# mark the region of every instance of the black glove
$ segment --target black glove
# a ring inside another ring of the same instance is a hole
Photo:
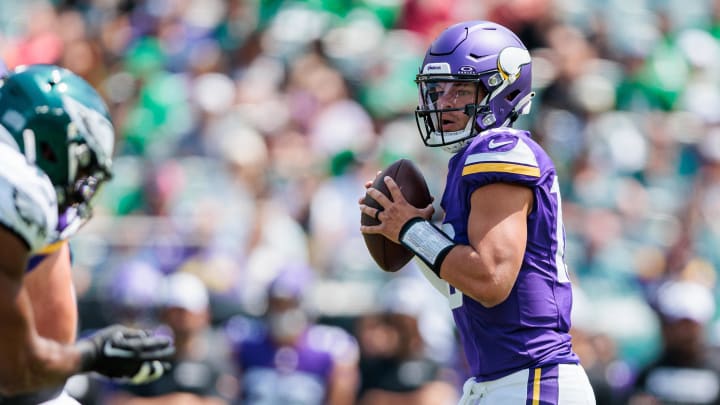
[[[176,352],[171,339],[161,336],[152,336],[148,331],[128,328],[120,325],[114,325],[103,329],[86,338],[80,340],[75,344],[81,353],[81,372],[88,372],[93,371],[110,378],[133,384],[143,384],[160,378],[170,367],[169,361]]]

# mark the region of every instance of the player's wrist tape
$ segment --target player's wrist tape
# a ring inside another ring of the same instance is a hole
[[[440,268],[442,263],[449,252],[455,245],[453,241],[449,238],[439,229],[423,218],[417,217],[408,221],[402,228],[399,235],[399,240],[401,244],[411,251],[428,265],[431,270],[440,278]]]

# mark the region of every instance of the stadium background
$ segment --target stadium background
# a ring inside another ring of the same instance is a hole
[[[667,0],[297,0],[61,0],[52,1],[0,1],[0,55],[10,67],[30,63],[57,63],[73,70],[99,89],[109,103],[118,133],[114,179],[101,191],[94,219],[72,242],[82,326],[87,330],[115,320],[152,324],[161,276],[181,270],[199,275],[212,294],[213,327],[219,330],[233,314],[261,315],[266,286],[279,269],[290,263],[307,263],[316,275],[307,292],[307,308],[321,320],[353,330],[354,319],[377,310],[379,291],[392,278],[418,276],[412,265],[396,275],[381,273],[369,258],[358,230],[357,200],[363,193],[363,183],[395,158],[406,157],[419,163],[436,197],[445,175],[445,153],[422,147],[412,115],[417,95],[413,79],[429,40],[451,22],[473,18],[494,20],[516,31],[534,55],[534,111],[517,125],[530,128],[555,161],[560,174],[567,236],[567,261],[575,280],[575,345],[594,381],[606,389],[623,391],[635,371],[656,355],[660,340],[653,305],[657,283],[669,276],[698,281],[716,292],[720,247],[720,2]],[[451,369],[458,360],[449,313],[438,295],[430,290],[409,310],[421,318],[429,353]],[[714,319],[707,326],[709,341],[720,341],[720,324]]]

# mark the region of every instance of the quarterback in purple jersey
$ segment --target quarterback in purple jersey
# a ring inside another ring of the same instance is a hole
[[[464,348],[471,375],[463,388],[462,404],[595,404],[594,395],[588,379],[571,345],[570,326],[572,290],[564,259],[564,235],[558,179],[551,159],[526,131],[510,128],[518,116],[529,111],[532,99],[530,54],[516,35],[503,26],[487,21],[469,21],[450,26],[437,37],[428,50],[416,78],[420,99],[415,115],[423,142],[429,147],[441,147],[451,153],[445,189],[441,200],[444,216],[441,230],[429,221],[434,211],[432,205],[419,209],[407,203],[395,182],[389,177],[384,179],[391,194],[390,199],[367,183],[369,195],[383,207],[379,211],[360,203],[361,212],[380,219],[380,225],[360,227],[362,232],[381,234],[411,250],[424,265],[428,278],[447,295]]]

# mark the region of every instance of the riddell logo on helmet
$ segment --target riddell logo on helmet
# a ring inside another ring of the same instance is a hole
[[[447,63],[441,62],[443,63],[429,63],[424,66],[422,74],[450,74],[450,65]]]
[[[472,74],[476,73],[476,69],[472,66],[464,65],[466,66],[462,66],[458,69],[458,73],[461,74]]]

